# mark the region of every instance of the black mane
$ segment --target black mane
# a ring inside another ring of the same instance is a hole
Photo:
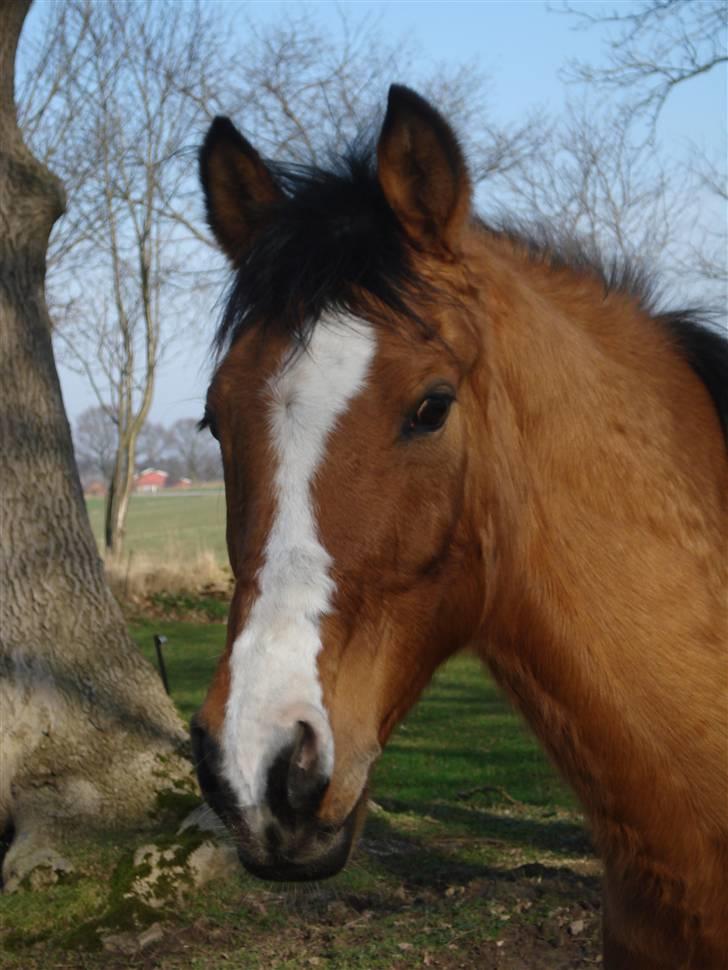
[[[542,222],[527,222],[507,218],[494,223],[481,222],[481,226],[488,232],[505,237],[526,253],[531,260],[545,263],[557,269],[565,268],[577,273],[595,278],[602,285],[605,295],[617,291],[629,295],[650,315],[658,316],[657,306],[658,300],[654,276],[638,263],[615,255],[608,257],[589,239],[565,234]]]
[[[279,328],[305,344],[325,311],[360,313],[359,294],[363,291],[431,336],[434,331],[414,308],[415,294],[419,305],[433,295],[431,286],[418,277],[412,265],[408,243],[378,183],[374,150],[370,144],[350,150],[327,170],[314,166],[268,164],[285,197],[273,206],[264,227],[260,229],[243,264],[236,271],[213,345],[220,356],[253,324]],[[693,310],[659,312],[652,277],[636,264],[621,260],[607,261],[593,248],[574,238],[562,239],[544,226],[490,226],[480,223],[484,230],[501,234],[522,246],[532,257],[600,280],[606,292],[626,292],[667,329],[678,349],[705,384],[713,400],[728,439],[728,340],[714,328],[712,314]]]
[[[728,339],[713,326],[714,319],[712,315],[697,311],[685,311],[661,314],[658,318],[671,335],[679,351],[702,380],[709,392],[717,410],[726,439],[728,443]]]

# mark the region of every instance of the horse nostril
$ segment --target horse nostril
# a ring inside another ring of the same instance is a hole
[[[268,772],[266,799],[271,811],[285,827],[291,827],[303,816],[312,816],[319,805],[329,781],[322,764],[321,742],[314,728],[307,721],[297,721],[292,743],[287,745],[278,753]]]
[[[287,794],[289,803],[295,812],[302,814],[313,814],[318,807],[328,784],[328,780],[323,771],[319,738],[311,725],[304,721],[298,721],[287,776]]]

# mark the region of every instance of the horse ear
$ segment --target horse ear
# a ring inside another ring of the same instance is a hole
[[[421,249],[452,253],[457,248],[458,240],[470,210],[470,183],[462,151],[450,126],[430,104],[409,88],[393,84],[389,91],[387,110],[377,149],[379,182],[388,202],[410,239]]]
[[[200,152],[199,162],[200,176],[205,198],[208,223],[219,244],[232,263],[238,263],[245,254],[256,231],[265,221],[268,207],[282,197],[282,193],[258,153],[227,118],[218,116],[214,120],[207,134]]]

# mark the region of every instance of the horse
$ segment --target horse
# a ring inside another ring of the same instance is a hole
[[[191,731],[201,791],[234,836],[243,865],[261,879],[324,879],[344,867],[366,816],[369,772],[390,735],[444,660],[472,645],[579,797],[604,866],[603,947],[607,970],[723,968],[728,948],[728,755],[726,550],[728,343],[696,313],[660,312],[643,273],[604,262],[574,240],[482,221],[472,212],[471,185],[462,149],[449,123],[419,94],[394,84],[376,145],[356,147],[326,170],[267,163],[226,117],[214,119],[199,155],[208,224],[232,266],[231,288],[215,339],[216,363],[201,424],[219,440],[224,463],[228,550],[235,581],[225,649]]]

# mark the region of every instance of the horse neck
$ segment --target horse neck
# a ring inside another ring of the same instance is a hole
[[[480,518],[488,523],[484,559],[491,567],[484,650],[493,670],[593,814],[645,832],[656,795],[684,808],[700,802],[717,825],[724,811],[715,777],[724,771],[725,724],[716,723],[726,708],[723,696],[726,626],[724,537],[728,471],[725,446],[715,410],[703,385],[669,343],[666,332],[627,295],[605,292],[595,280],[535,263],[503,239],[481,240],[480,261],[485,278],[484,351],[480,390],[486,404],[486,446],[479,449]]]

